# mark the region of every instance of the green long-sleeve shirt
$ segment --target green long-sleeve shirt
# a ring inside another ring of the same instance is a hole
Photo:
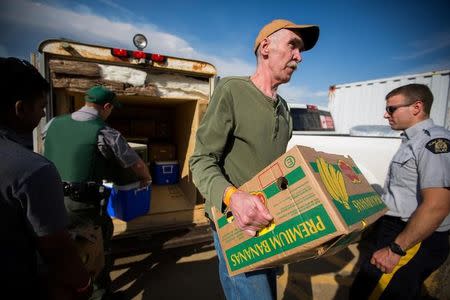
[[[263,94],[251,81],[249,77],[229,77],[221,80],[215,90],[206,112],[197,132],[195,149],[190,161],[190,165],[194,182],[206,201],[205,206],[205,212],[211,216],[211,208],[213,204],[217,209],[222,210],[222,202],[225,189],[230,185],[238,187],[247,181],[285,152],[287,144],[292,134],[292,123],[286,101],[280,97],[275,101]]]

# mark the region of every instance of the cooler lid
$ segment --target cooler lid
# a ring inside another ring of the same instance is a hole
[[[169,165],[178,164],[178,161],[155,161],[155,164],[158,165]]]
[[[113,188],[117,190],[129,190],[136,189],[140,187],[140,181],[139,181],[124,185],[118,185],[114,184],[111,182],[104,182],[103,185],[108,188],[111,189]]]

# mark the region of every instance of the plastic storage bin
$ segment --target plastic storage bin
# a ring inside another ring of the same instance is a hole
[[[153,183],[160,185],[175,184],[179,181],[179,165],[177,161],[156,161],[153,166]]]
[[[140,216],[145,215],[149,212],[151,196],[151,185],[143,188],[139,188],[140,182],[134,183],[122,186],[118,186],[110,184],[104,184],[105,187],[111,190],[107,208],[107,211],[110,216],[120,219],[124,221],[128,221]]]

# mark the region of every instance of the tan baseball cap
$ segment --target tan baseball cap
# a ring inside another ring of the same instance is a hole
[[[311,50],[309,49],[313,48],[317,41],[319,36],[319,27],[316,25],[298,25],[288,20],[281,19],[277,19],[272,21],[263,27],[259,33],[255,41],[254,48],[255,53],[261,41],[277,31],[281,29],[288,29],[294,32],[301,37],[304,43],[304,51]]]

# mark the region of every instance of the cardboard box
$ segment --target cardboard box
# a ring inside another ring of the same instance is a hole
[[[262,199],[274,218],[273,224],[259,232],[256,237],[250,237],[237,228],[232,217],[222,214],[213,207],[213,217],[230,274],[234,275],[253,270],[298,261],[331,253],[344,248],[359,236],[360,231],[383,215],[387,209],[380,197],[369,184],[351,158],[322,152],[316,152],[314,149],[302,146],[295,146],[260,172],[256,176],[239,188],[248,192],[256,193]]]

